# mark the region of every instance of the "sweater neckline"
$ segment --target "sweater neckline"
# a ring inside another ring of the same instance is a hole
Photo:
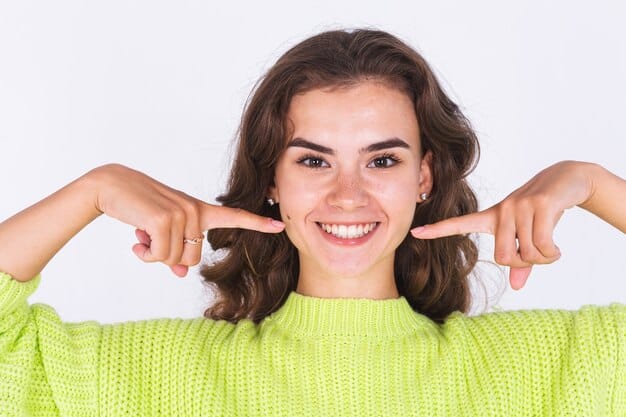
[[[270,322],[290,333],[306,336],[355,336],[378,337],[395,337],[412,333],[425,326],[432,326],[433,322],[429,318],[414,311],[404,296],[398,298],[378,300],[359,298],[322,298],[304,295],[292,291],[282,306],[267,318]]]

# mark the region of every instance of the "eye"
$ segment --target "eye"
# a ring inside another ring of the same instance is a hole
[[[305,166],[311,168],[324,168],[329,167],[329,164],[321,158],[313,155],[306,155],[299,159],[298,159],[297,163]]]
[[[398,158],[391,154],[387,154],[375,158],[366,166],[369,168],[389,168],[395,165],[401,161]]]

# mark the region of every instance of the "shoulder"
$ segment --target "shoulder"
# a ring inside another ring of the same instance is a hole
[[[216,320],[200,317],[191,319],[173,318],[168,318],[134,321],[102,325],[102,340],[103,348],[116,350],[125,349],[136,352],[141,355],[153,353],[157,351],[169,354],[174,354],[186,352],[195,357],[201,357],[209,351],[228,345],[238,344],[244,344],[254,338],[258,332],[258,326],[249,320],[242,320],[236,323],[232,323],[224,320]]]
[[[474,316],[467,316],[459,312],[452,313],[443,325],[444,330],[451,333],[488,334],[492,337],[501,339],[505,341],[511,337],[520,336],[532,339],[545,340],[546,334],[553,338],[568,338],[576,334],[594,334],[618,336],[624,337],[624,332],[626,328],[626,305],[618,303],[613,303],[605,306],[586,305],[576,310],[556,309],[539,309],[502,311],[486,313]]]
[[[626,304],[613,303],[608,305],[586,305],[574,310],[560,309],[534,309],[491,312],[473,316],[467,316],[460,312],[454,312],[447,319],[444,325],[450,328],[459,328],[478,331],[486,327],[498,326],[513,331],[517,329],[535,328],[539,329],[547,327],[567,328],[578,327],[582,328],[590,326],[599,327],[606,326],[613,328],[624,324],[626,317]]]
[[[450,339],[459,341],[462,349],[467,351],[476,350],[495,361],[499,358],[530,363],[537,365],[562,365],[561,361],[568,360],[579,363],[593,361],[594,365],[621,366],[626,359],[626,304],[613,303],[605,306],[586,305],[576,310],[550,309],[520,310],[488,313],[475,316],[466,316],[459,312],[453,313],[442,326],[442,330]]]

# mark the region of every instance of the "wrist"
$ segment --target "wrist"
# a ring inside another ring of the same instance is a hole
[[[582,162],[581,166],[584,178],[586,190],[586,197],[578,206],[581,208],[591,211],[591,208],[594,206],[597,194],[598,183],[601,182],[602,178],[607,172],[601,165],[594,163]]]
[[[91,217],[95,218],[105,213],[101,207],[100,202],[100,195],[103,187],[105,166],[101,166],[93,169],[77,179],[73,185],[76,188],[78,193],[84,198],[84,204],[90,211]]]

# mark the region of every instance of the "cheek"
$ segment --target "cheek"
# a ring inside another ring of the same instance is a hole
[[[409,176],[395,176],[375,186],[377,199],[392,222],[397,228],[402,230],[410,228],[414,214],[418,197],[418,182],[417,177]]]
[[[277,195],[282,208],[281,213],[288,214],[293,218],[296,216],[296,212],[300,212],[311,206],[312,203],[318,198],[320,189],[310,177],[304,176],[298,172],[294,172],[288,173],[286,172],[276,179],[276,185]]]
[[[303,180],[298,180],[292,177],[291,179],[283,178],[281,182],[277,182],[277,187],[279,199],[279,208],[283,219],[287,224],[288,229],[291,223],[296,224],[302,223],[306,216],[313,208],[318,194],[310,184]]]
[[[393,205],[399,207],[405,206],[409,203],[414,203],[417,201],[419,188],[418,180],[416,176],[400,175],[382,179],[384,180],[372,184],[376,194],[381,201],[389,202],[393,202]]]

